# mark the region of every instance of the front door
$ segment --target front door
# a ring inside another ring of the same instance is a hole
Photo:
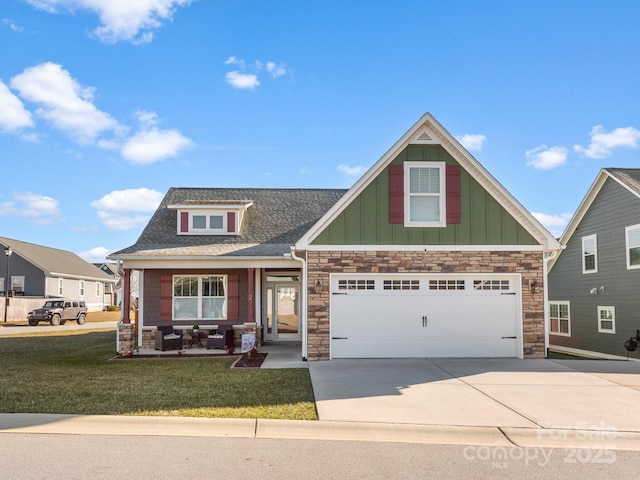
[[[299,297],[299,284],[268,284],[266,290],[266,324],[264,327],[264,337],[266,341],[291,340],[300,340],[299,313],[300,300]]]

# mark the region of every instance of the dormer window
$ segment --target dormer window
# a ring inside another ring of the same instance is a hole
[[[248,200],[246,201],[201,203],[190,205],[177,205],[169,206],[168,208],[177,210],[177,233],[180,235],[238,235],[240,231],[241,225],[246,209],[254,203]]]

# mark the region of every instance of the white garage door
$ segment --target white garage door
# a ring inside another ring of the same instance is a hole
[[[522,357],[520,277],[512,275],[470,275],[447,274],[439,275],[367,274],[332,274],[331,279],[331,358],[459,357]]]

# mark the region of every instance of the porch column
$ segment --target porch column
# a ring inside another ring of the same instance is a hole
[[[127,324],[131,324],[130,313],[130,308],[131,288],[130,281],[131,269],[124,269],[123,282],[123,287],[122,310],[122,323]]]
[[[247,317],[247,322],[251,323],[255,323],[255,270],[256,269],[252,268],[247,269],[248,275],[248,294]]]

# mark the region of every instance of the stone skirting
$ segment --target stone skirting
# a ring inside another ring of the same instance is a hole
[[[122,323],[118,325],[118,354],[124,356],[130,356],[134,354],[135,343],[134,324],[129,323],[129,324]]]
[[[330,273],[452,273],[509,273],[522,275],[522,300],[523,350],[525,358],[545,358],[544,321],[543,262],[543,252],[484,251],[470,252],[437,252],[377,251],[358,252],[354,251],[328,252],[309,251],[307,259],[308,265],[308,314],[307,318],[308,332],[308,360],[328,360],[330,352],[330,320],[329,316],[330,292]],[[319,280],[322,286],[322,293],[316,293],[314,287]],[[537,288],[534,293],[529,286],[533,280],[537,281]]]
[[[256,346],[262,346],[262,326],[254,323],[246,323],[239,325],[234,325],[234,345],[239,348],[241,345],[241,335],[247,333],[256,333]],[[155,333],[158,328],[151,326],[143,327],[142,332],[142,348],[149,349],[155,349]]]

